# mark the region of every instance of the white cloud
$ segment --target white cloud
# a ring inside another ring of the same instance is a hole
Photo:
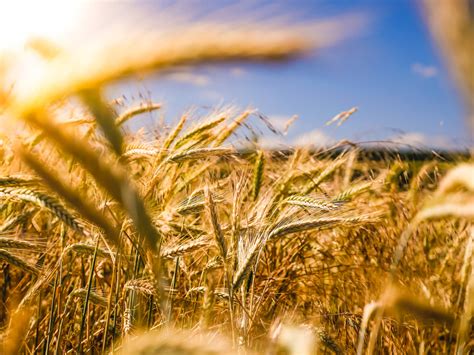
[[[285,135],[291,127],[291,126],[298,117],[297,115],[290,116],[278,115],[273,115],[268,117],[268,119],[271,125],[277,130]]]
[[[428,143],[428,138],[424,134],[417,132],[407,132],[389,138],[390,141],[393,141],[397,143],[416,146],[425,145]]]
[[[247,72],[244,68],[240,67],[234,67],[230,69],[230,74],[234,77],[241,77],[247,74]]]
[[[446,149],[450,149],[454,148],[454,144],[448,137],[441,135],[435,135],[431,136],[418,132],[407,132],[388,138],[388,140],[393,142],[410,146],[417,148],[426,148],[433,149],[431,148]]]
[[[332,145],[336,142],[334,139],[318,129],[316,129],[309,132],[303,134],[295,138],[292,143],[297,146],[304,146],[323,147]]]
[[[265,149],[283,149],[291,147],[322,148],[333,146],[339,141],[319,129],[315,129],[309,132],[304,133],[292,139],[283,136],[275,135],[263,135],[258,139],[259,146]],[[447,150],[459,148],[459,141],[458,143],[446,136],[442,135],[429,135],[418,132],[405,132],[388,137],[384,141],[392,142],[396,147],[410,149],[445,149]],[[379,147],[388,147],[383,142]]]
[[[414,73],[424,78],[432,78],[438,75],[438,68],[432,65],[426,65],[416,62],[418,63],[413,63],[411,67],[413,73]]]
[[[274,135],[265,135],[258,138],[258,144],[261,148],[266,149],[283,149],[288,147],[289,145],[285,140],[283,137]]]
[[[179,72],[174,72],[166,75],[166,78],[176,81],[180,82],[189,83],[193,85],[200,86],[206,86],[210,83],[210,79],[208,76],[201,74],[194,73],[189,71],[177,71]]]

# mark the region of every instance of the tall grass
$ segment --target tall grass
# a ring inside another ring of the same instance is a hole
[[[119,352],[189,354],[250,353],[255,352],[310,354],[318,349],[335,353],[450,353],[467,353],[474,348],[472,324],[474,301],[472,162],[461,165],[434,156],[430,161],[401,161],[397,156],[371,161],[359,147],[342,145],[333,153],[298,149],[281,156],[254,146],[244,151],[230,143],[232,135],[257,113],[252,110],[217,110],[189,125],[186,113],[171,130],[163,126],[159,137],[143,142],[137,133],[127,133],[123,125],[137,114],[157,110],[163,105],[147,103],[121,111],[105,100],[101,90],[111,81],[138,70],[159,70],[186,63],[236,59],[275,59],[305,52],[312,46],[298,30],[276,30],[263,41],[254,30],[196,25],[159,43],[157,48],[138,45],[133,53],[125,52],[113,66],[105,67],[101,56],[88,71],[81,62],[58,50],[51,60],[43,90],[21,93],[9,102],[9,113],[26,124],[23,135],[36,138],[18,144],[13,136],[6,143],[18,153],[3,163],[0,181],[0,259],[2,264],[0,320],[4,353]],[[72,125],[61,124],[53,117],[62,100],[76,94],[91,117],[84,119],[71,118]],[[337,116],[338,121],[347,119],[356,109]]]

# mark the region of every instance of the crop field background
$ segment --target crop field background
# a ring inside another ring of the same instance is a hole
[[[47,41],[36,40],[32,45],[44,61],[45,76],[15,91],[5,84],[1,95],[3,112],[13,121],[2,139],[0,161],[0,305],[1,353],[15,353],[232,354],[403,354],[472,353],[474,346],[472,319],[474,312],[474,168],[470,152],[403,152],[393,149],[369,148],[345,141],[320,149],[294,147],[283,152],[261,148],[254,125],[264,125],[276,134],[282,134],[257,109],[226,106],[208,109],[206,113],[186,112],[176,121],[156,127],[151,134],[129,128],[128,123],[138,115],[162,110],[162,104],[144,100],[140,105],[128,107],[121,99],[110,101],[104,95],[105,87],[130,74],[146,75],[179,66],[235,60],[282,61],[307,53],[319,44],[309,35],[312,26],[255,25],[241,29],[228,25],[196,22],[176,32],[129,34],[83,52],[67,53]],[[474,112],[474,22],[468,15],[469,1],[425,1],[430,26],[452,69],[468,112]],[[334,123],[346,121],[353,112],[345,111],[333,118]],[[68,114],[71,101],[82,114]]]

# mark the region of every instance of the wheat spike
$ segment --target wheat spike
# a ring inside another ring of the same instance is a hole
[[[199,212],[204,208],[205,204],[204,192],[201,190],[199,190],[194,192],[188,197],[181,201],[176,207],[175,212],[179,214],[184,215],[191,213],[195,213]]]
[[[335,202],[344,202],[352,200],[354,197],[370,189],[373,183],[371,182],[366,182],[349,188],[343,191],[334,197],[333,200]]]
[[[89,234],[84,229],[81,223],[76,220],[56,199],[41,192],[25,188],[4,187],[0,189],[0,196],[11,197],[34,203],[49,210],[59,218],[63,222],[74,230],[86,236]]]
[[[207,185],[204,190],[204,195],[205,195],[207,211],[210,219],[213,230],[213,233],[218,246],[221,253],[222,258],[225,260],[227,257],[227,244],[223,233],[220,225],[218,219],[216,208],[212,195]]]
[[[115,119],[115,123],[118,127],[122,125],[134,116],[144,113],[149,112],[155,111],[162,108],[162,104],[158,103],[146,103],[148,104],[137,106],[139,107],[133,107],[129,109],[121,114]]]
[[[28,210],[20,214],[13,216],[4,222],[0,227],[0,233],[4,232],[17,226],[22,224],[30,218],[33,213],[33,211],[28,211]]]
[[[247,249],[245,254],[242,259],[239,263],[236,271],[233,278],[232,289],[237,290],[242,284],[245,278],[249,273],[254,261],[261,250],[264,246],[268,238],[265,234],[251,244],[249,248]]]
[[[338,209],[341,205],[341,203],[328,201],[326,200],[313,198],[309,196],[302,196],[295,195],[288,197],[285,201],[285,203],[298,206],[317,209],[329,212]],[[336,198],[335,201],[339,201]]]
[[[40,271],[37,267],[30,264],[18,257],[3,249],[0,249],[0,259],[4,260],[4,261],[21,269],[37,277],[40,273]]]
[[[378,215],[370,215],[366,216],[344,217],[321,217],[316,219],[306,220],[294,222],[287,223],[276,227],[270,232],[269,237],[271,239],[294,233],[307,231],[320,228],[328,228],[336,226],[342,226],[353,225],[361,223],[373,223],[377,221]]]
[[[306,195],[308,194],[316,188],[327,178],[345,162],[346,160],[345,156],[341,156],[336,160],[334,161],[323,170],[318,176],[315,180],[311,181],[306,189],[305,189],[303,194]]]
[[[33,250],[38,249],[39,245],[41,244],[31,242],[29,241],[12,238],[4,237],[0,237],[0,248],[5,249],[20,249]]]
[[[152,296],[156,294],[155,289],[153,285],[153,283],[148,280],[144,279],[133,279],[135,280],[131,280],[127,281],[124,287],[125,290],[131,290],[139,292],[145,295]]]
[[[209,245],[209,241],[205,238],[201,238],[190,242],[176,245],[177,246],[164,247],[162,253],[162,257],[170,259],[179,256],[189,253],[191,253],[204,247]]]
[[[252,196],[254,201],[256,200],[259,194],[262,185],[264,169],[264,165],[265,161],[263,152],[260,150],[257,154],[256,160],[254,166],[253,177],[253,181]]]
[[[96,249],[94,245],[83,243],[76,243],[68,245],[64,250],[62,255],[66,255],[70,252],[74,252],[78,254],[87,255],[93,255]],[[106,250],[101,248],[97,248],[97,256],[100,257],[106,257],[104,258],[110,257],[110,252]]]
[[[29,186],[37,184],[39,180],[33,177],[25,176],[2,176],[4,177],[0,177],[0,187],[16,187]]]
[[[204,124],[199,125],[187,133],[182,137],[175,142],[174,148],[177,149],[181,147],[185,144],[192,140],[193,138],[198,137],[211,130],[219,125],[226,119],[226,115],[222,115],[217,118],[208,122],[202,123]]]
[[[187,160],[191,160],[202,159],[210,157],[218,157],[234,155],[236,150],[229,148],[218,147],[220,148],[200,148],[190,149],[183,152],[178,152],[174,154],[169,156],[167,160],[175,163],[180,162]]]
[[[214,143],[214,147],[220,146],[242,123],[255,111],[251,110],[246,110],[241,114],[225,129],[217,136]]]
[[[154,148],[145,148],[147,149],[141,148],[134,148],[130,149],[127,149],[122,155],[122,157],[127,158],[131,158],[135,156],[154,156],[160,154],[161,150]]]

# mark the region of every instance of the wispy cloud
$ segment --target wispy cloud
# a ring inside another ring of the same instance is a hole
[[[230,69],[230,74],[234,77],[241,77],[246,75],[247,73],[246,69],[245,69],[241,67],[234,67]]]
[[[266,135],[259,137],[258,143],[261,148],[266,149],[281,149],[286,148],[290,146],[285,140],[284,137],[280,136],[272,135]]]
[[[262,148],[269,149],[282,149],[292,147],[301,147],[312,148],[327,147],[333,145],[336,141],[335,139],[329,136],[325,133],[318,129],[316,129],[309,132],[299,135],[292,139],[279,135],[264,135],[259,138],[259,144]]]
[[[417,132],[406,132],[401,134],[400,134],[390,137],[389,140],[398,143],[406,145],[415,146],[426,146],[429,142],[429,140],[427,136],[421,133]]]
[[[442,149],[451,149],[455,147],[454,142],[447,137],[442,135],[428,135],[418,132],[406,132],[401,134],[390,137],[388,140],[398,144],[406,145],[417,148]]]
[[[292,124],[298,119],[297,115],[290,116],[278,115],[273,115],[268,117],[268,119],[273,127],[277,130],[285,135],[286,135]]]
[[[259,144],[262,148],[271,149],[280,149],[292,147],[321,148],[329,147],[337,144],[338,140],[332,137],[320,129],[314,129],[314,130],[304,133],[292,139],[283,136],[273,135],[264,135],[259,138]],[[419,132],[406,132],[387,137],[384,142],[390,142],[401,148],[412,149],[443,149],[450,150],[460,146],[458,141],[458,143],[446,136],[442,135],[429,135]],[[386,144],[381,144],[380,147],[386,147]]]
[[[292,145],[298,146],[319,147],[324,147],[329,146],[335,143],[335,139],[329,136],[325,133],[318,129],[316,129],[309,132],[303,134],[295,138]]]
[[[189,83],[193,85],[200,86],[206,86],[210,83],[210,78],[208,76],[201,74],[194,73],[190,71],[177,71],[179,72],[175,72],[165,75],[168,79],[180,82]]]
[[[412,64],[411,68],[412,72],[424,78],[432,78],[437,76],[438,74],[438,68],[432,65],[427,65],[416,62]]]

